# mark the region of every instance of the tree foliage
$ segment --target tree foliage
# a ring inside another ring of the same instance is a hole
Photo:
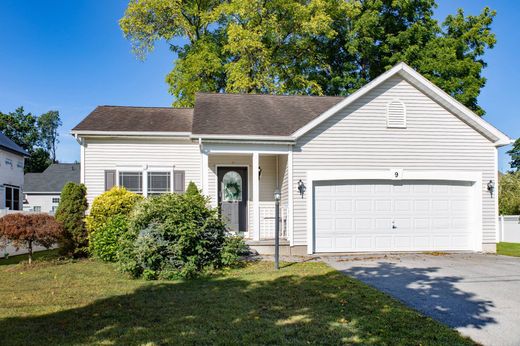
[[[39,116],[37,120],[39,131],[41,145],[50,155],[52,162],[56,162],[56,152],[59,141],[58,137],[59,137],[58,129],[62,124],[59,113],[58,111],[50,111]]]
[[[25,171],[33,173],[40,173],[44,171],[52,162],[49,152],[42,148],[36,148],[31,154],[25,161]]]
[[[60,247],[62,254],[69,256],[82,257],[87,254],[88,239],[84,220],[86,211],[88,207],[86,196],[86,185],[69,182],[62,189],[60,197],[60,202],[56,211],[56,219],[63,225],[64,231],[63,235],[60,240]]]
[[[9,214],[0,218],[0,239],[4,242],[8,242],[17,248],[22,247],[28,249],[28,255],[29,263],[32,263],[33,246],[38,245],[48,248],[55,244],[62,235],[63,229],[61,225],[50,215],[42,213],[32,214],[17,213],[15,214]]]
[[[510,165],[513,170],[518,172],[520,169],[520,138],[514,142],[512,149],[507,152],[511,157]]]
[[[44,171],[51,163],[56,161],[56,147],[59,142],[58,137],[58,128],[62,125],[58,111],[50,111],[38,117],[26,112],[23,107],[19,107],[13,112],[5,114],[0,111],[0,131],[28,152],[30,157],[26,159],[25,172],[33,172],[38,173]]]
[[[520,172],[513,173],[509,173],[502,176],[499,181],[499,213],[502,215],[520,215]]]
[[[178,106],[192,106],[196,91],[328,95],[348,95],[401,61],[406,62],[464,104],[479,114],[485,114],[477,102],[477,97],[486,80],[481,73],[486,64],[482,58],[486,49],[494,46],[496,39],[490,28],[495,12],[486,7],[476,16],[468,16],[461,10],[439,23],[433,18],[435,0],[359,0],[355,1],[333,0],[211,0],[205,1],[131,0],[120,23],[126,37],[131,40],[135,53],[142,58],[153,49],[156,41],[165,40],[178,56],[173,69],[166,78]]]

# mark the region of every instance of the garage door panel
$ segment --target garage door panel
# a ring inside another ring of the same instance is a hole
[[[398,181],[338,181],[334,182],[319,182],[314,186],[315,240],[315,252],[371,251],[389,251],[468,250],[472,249],[473,240],[471,210],[471,183],[446,182]]]

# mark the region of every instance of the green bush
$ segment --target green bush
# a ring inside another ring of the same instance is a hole
[[[230,235],[226,237],[221,253],[221,265],[224,266],[230,266],[230,267],[239,265],[241,262],[241,258],[246,255],[249,254],[249,250],[244,240],[241,236]]]
[[[170,279],[182,277],[188,278],[196,276],[206,271],[223,265],[222,252],[226,243],[226,231],[225,224],[221,221],[217,209],[208,208],[208,200],[199,194],[167,194],[148,199],[137,205],[130,219],[129,235],[121,251],[118,255],[119,268],[135,277],[143,277],[147,279]],[[232,262],[232,255],[226,254],[226,262]],[[227,251],[232,251],[233,246],[229,245]]]
[[[96,197],[93,202],[89,214],[86,219],[86,225],[89,232],[93,232],[103,227],[109,218],[118,215],[128,216],[133,209],[137,202],[138,202],[144,198],[142,196],[131,192],[121,187],[113,187],[112,189]]]
[[[117,254],[120,249],[121,241],[128,229],[127,215],[116,215],[107,218],[106,222],[93,231],[89,233],[89,251],[91,255],[102,260],[112,262],[116,261]]]
[[[86,196],[86,185],[69,182],[63,187],[60,197],[60,201],[55,216],[56,220],[62,224],[64,230],[63,235],[59,241],[60,251],[63,255],[78,257],[86,256],[88,253],[88,238],[84,220],[86,211],[88,207]]]
[[[189,183],[185,193],[189,195],[196,195],[200,194],[200,191],[196,185],[193,181],[189,181],[191,182]]]

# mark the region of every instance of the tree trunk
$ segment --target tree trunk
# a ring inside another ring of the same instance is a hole
[[[31,239],[28,243],[28,263],[31,264],[32,264],[33,251],[32,247],[32,243]]]

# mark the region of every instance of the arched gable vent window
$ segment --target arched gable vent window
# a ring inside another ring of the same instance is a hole
[[[406,128],[406,108],[404,103],[398,99],[395,99],[387,104],[387,128]]]

